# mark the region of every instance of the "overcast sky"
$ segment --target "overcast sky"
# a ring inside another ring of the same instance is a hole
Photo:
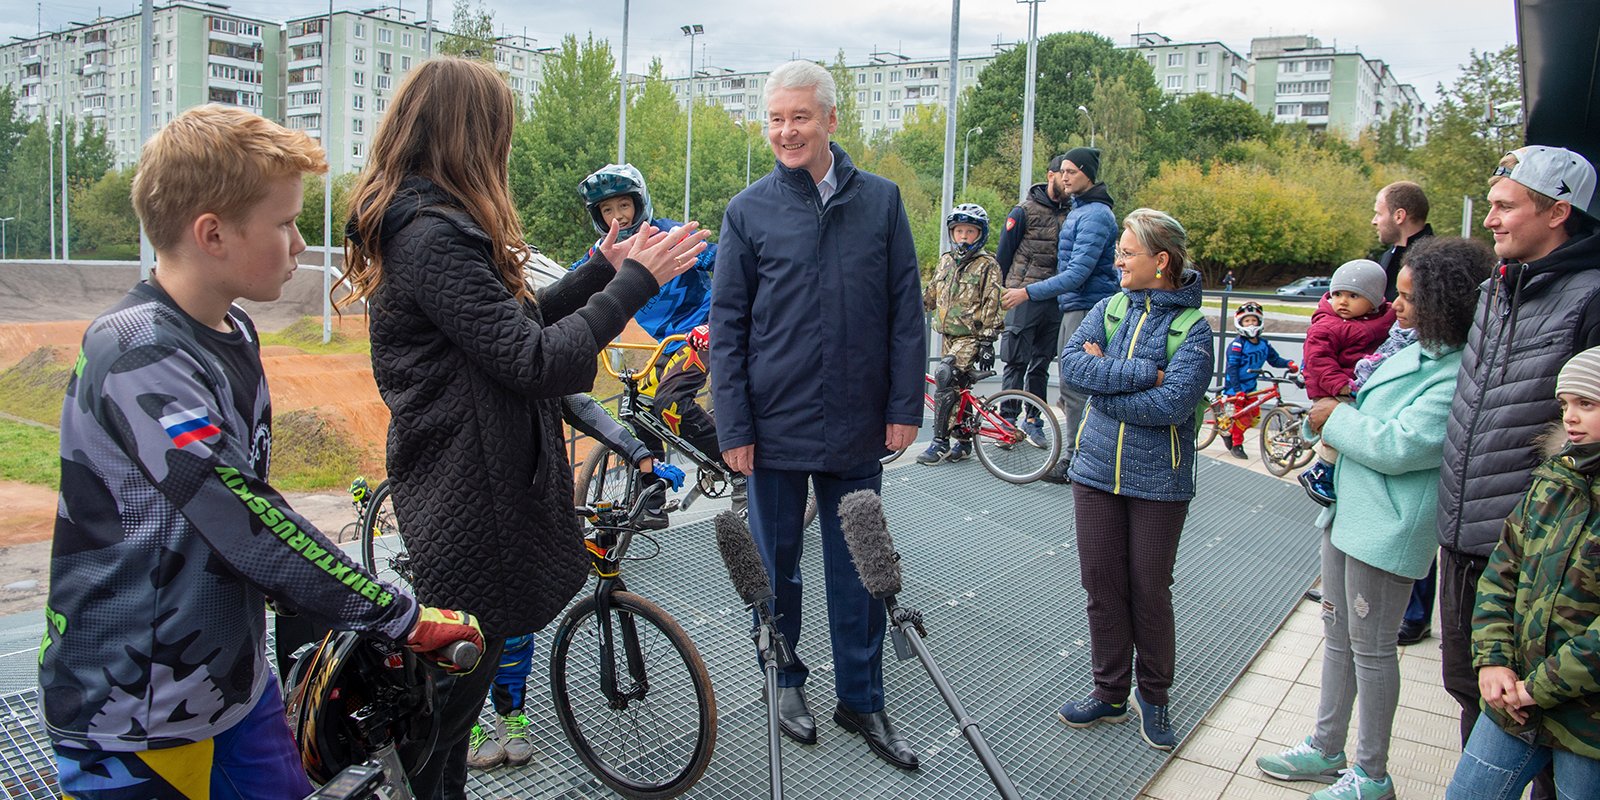
[[[1426,102],[1433,102],[1436,83],[1451,81],[1471,50],[1496,50],[1516,41],[1513,0],[1098,0],[1092,3],[1046,0],[1039,7],[1039,34],[1073,30],[1095,31],[1122,45],[1136,31],[1156,31],[1176,41],[1219,41],[1246,55],[1251,37],[1310,33],[1328,44],[1388,62],[1401,82],[1414,84]],[[794,56],[830,60],[842,47],[850,64],[864,62],[874,49],[920,58],[947,57],[950,40],[950,6],[917,0],[807,0],[778,3],[767,0],[632,0],[628,58],[630,70],[641,72],[652,57],[660,57],[669,76],[687,72],[689,43],[678,28],[687,22],[705,25],[695,63],[741,70],[767,69]],[[535,37],[541,46],[557,44],[563,35],[592,33],[620,46],[623,0],[482,0],[503,32]],[[99,13],[114,16],[138,11],[134,0],[102,4],[93,0],[5,0],[0,37],[36,35],[41,18],[44,31],[92,19]],[[1026,39],[1028,6],[1013,0],[967,0],[961,4],[961,55],[985,55],[996,42],[1014,42]],[[234,0],[222,3],[240,14],[278,20],[327,12],[326,0]],[[453,0],[435,0],[434,14],[440,25],[449,25]],[[334,0],[336,9],[373,8],[384,0],[362,3]],[[422,16],[423,0],[407,0],[399,5]]]

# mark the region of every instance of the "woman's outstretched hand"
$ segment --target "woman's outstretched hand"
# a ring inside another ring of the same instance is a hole
[[[698,222],[692,221],[670,231],[660,231],[646,223],[629,241],[630,248],[626,256],[643,265],[661,285],[689,269],[706,246],[707,231],[700,228]]]
[[[632,245],[626,241],[617,241],[620,233],[617,221],[613,219],[610,223],[608,231],[596,247],[605,259],[615,270],[628,255]]]

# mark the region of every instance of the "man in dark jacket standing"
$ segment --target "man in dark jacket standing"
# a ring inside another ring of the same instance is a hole
[[[903,770],[919,767],[915,752],[884,712],[882,649],[886,620],[884,604],[866,592],[845,545],[837,510],[843,494],[881,487],[881,455],[911,445],[921,421],[925,348],[920,277],[910,228],[897,185],[857,168],[830,137],[837,125],[834,82],[828,71],[808,61],[794,61],[773,70],[765,85],[769,143],[778,162],[774,170],[737,195],[725,211],[713,281],[711,360],[718,436],[727,464],[748,475],[750,527],[772,577],[779,629],[797,652],[794,664],[780,671],[777,703],[783,733],[806,744],[816,741],[816,727],[803,688],[809,671],[800,655],[802,522],[809,480],[814,486],[819,509],[837,705],[832,719],[846,730],[863,735],[874,754]]]
[[[1446,433],[1437,520],[1441,550],[1438,568],[1444,687],[1461,705],[1461,734],[1464,743],[1479,714],[1479,689],[1470,650],[1476,586],[1508,516],[1530,485],[1532,468],[1542,459],[1534,438],[1560,415],[1553,388],[1560,368],[1570,356],[1600,344],[1600,235],[1596,234],[1595,170],[1583,157],[1562,148],[1528,146],[1505,155],[1491,180],[1485,227],[1492,231],[1501,265],[1483,288],[1465,349]]]
[[[1375,200],[1373,223],[1381,243],[1389,247],[1377,262],[1384,268],[1387,277],[1385,299],[1392,301],[1396,298],[1396,282],[1406,250],[1422,239],[1434,235],[1428,220],[1429,202],[1421,186],[1411,181],[1398,181],[1388,185],[1379,191]]]
[[[1119,289],[1114,253],[1120,233],[1112,209],[1113,201],[1104,184],[1097,179],[1100,163],[1100,150],[1078,146],[1065,154],[1059,171],[1071,200],[1071,209],[1062,223],[1057,240],[1056,274],[1026,287],[1008,299],[1017,302],[1055,300],[1061,316],[1052,359],[1060,358],[1065,343],[1075,333],[1090,308]],[[1060,461],[1043,477],[1049,482],[1065,484],[1087,398],[1062,381],[1058,403],[1063,413],[1063,444]]]
[[[1012,209],[1004,224],[997,247],[997,258],[1004,274],[1005,292],[1001,303],[1007,312],[998,354],[1005,363],[1002,377],[1004,389],[1025,389],[1045,400],[1049,366],[1059,355],[1058,337],[1061,325],[1060,306],[1050,297],[1031,301],[1023,289],[1056,275],[1060,228],[1070,209],[1068,188],[1063,171],[1066,156],[1058,155],[1047,165],[1047,182],[1033,185],[1024,200]],[[1037,421],[1023,421],[1030,440],[1044,447],[1042,424]],[[1020,413],[1014,402],[1002,410],[1009,419]]]

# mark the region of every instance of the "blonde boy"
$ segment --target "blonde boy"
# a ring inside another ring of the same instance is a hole
[[[53,546],[46,634],[40,648],[41,716],[55,750],[61,790],[80,800],[207,797],[302,798],[311,792],[286,723],[282,697],[263,653],[267,597],[335,628],[364,629],[429,652],[459,638],[483,644],[475,622],[460,612],[421,608],[405,591],[378,581],[287,505],[267,481],[271,447],[271,408],[254,325],[234,299],[277,299],[305,245],[296,228],[303,174],[326,171],[322,150],[309,138],[242,110],[206,105],[173,119],[145,145],[133,187],[133,203],[159,256],[157,272],[90,325],[66,395],[61,424],[61,494]]]

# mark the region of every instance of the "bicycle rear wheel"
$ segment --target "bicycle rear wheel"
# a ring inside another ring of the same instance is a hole
[[[602,443],[597,442],[589,450],[574,486],[576,504],[591,505],[601,502],[610,502],[617,506],[625,506],[631,497],[638,480],[637,468],[614,453]]]
[[[1293,469],[1304,467],[1314,455],[1314,448],[1302,438],[1300,431],[1300,415],[1287,407],[1279,407],[1270,412],[1262,421],[1260,434],[1261,456],[1264,465],[1270,473],[1276,476],[1283,476]]]
[[[1029,484],[1044,475],[1059,459],[1062,447],[1060,426],[1050,407],[1035,395],[1025,391],[1012,389],[998,392],[983,401],[979,414],[977,434],[973,440],[979,461],[995,476],[1013,484]],[[1026,420],[1038,419],[1041,424],[1044,443],[1042,448],[1030,442],[1022,426]],[[1015,424],[1001,414],[1003,403],[1021,407]]]
[[[391,482],[386,479],[373,491],[360,524],[361,557],[363,566],[384,580],[396,583],[409,590],[414,586],[414,574],[409,554],[400,531],[394,507]]]
[[[631,798],[670,798],[683,793],[696,783],[711,760],[716,738],[717,718],[715,698],[706,668],[689,637],[669,614],[644,598],[627,591],[612,591],[608,600],[617,691],[628,699],[616,703],[601,690],[599,652],[604,632],[593,595],[582,600],[569,611],[557,631],[552,646],[550,672],[554,708],[565,735],[586,767],[607,786]]]

